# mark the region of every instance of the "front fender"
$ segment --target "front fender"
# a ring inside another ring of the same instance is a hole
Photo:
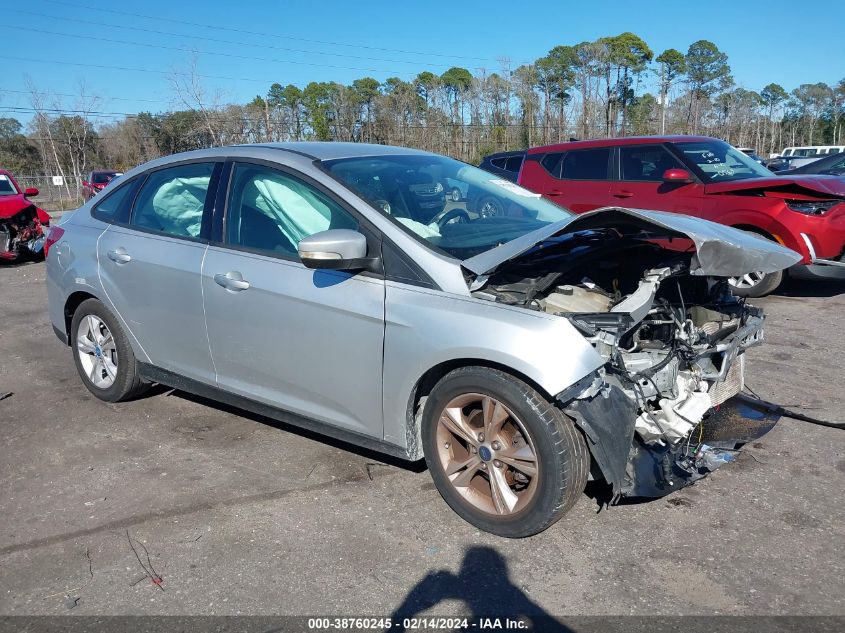
[[[384,373],[384,404],[385,440],[406,447],[406,425],[409,400],[420,378],[430,369],[445,362],[460,360],[472,360],[505,366],[529,378],[553,397],[605,364],[604,360],[566,319],[539,312],[441,292],[388,282],[386,287]]]

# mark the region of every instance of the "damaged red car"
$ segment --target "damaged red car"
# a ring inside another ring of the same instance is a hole
[[[699,217],[749,231],[779,243],[801,254],[802,260],[788,271],[750,273],[729,280],[736,295],[756,297],[770,293],[778,287],[786,274],[801,278],[845,278],[845,180],[832,176],[806,175],[778,176],[727,143],[713,138],[697,136],[663,136],[622,138],[571,142],[529,149],[517,182],[578,214],[602,207],[625,207],[675,212]]]
[[[37,207],[29,198],[38,195],[39,191],[35,188],[21,189],[9,171],[0,170],[0,261],[8,261],[17,262],[29,256],[38,256],[42,254],[45,236],[44,227],[49,226],[50,218],[46,211]]]

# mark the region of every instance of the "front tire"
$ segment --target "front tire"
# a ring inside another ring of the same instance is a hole
[[[733,294],[737,296],[755,298],[765,296],[773,292],[779,287],[783,280],[784,275],[783,271],[777,271],[769,274],[759,273],[749,273],[740,277],[731,277],[728,281]]]
[[[111,402],[123,401],[137,396],[147,389],[148,384],[141,379],[138,369],[137,362],[124,330],[115,317],[99,300],[91,298],[81,303],[74,313],[71,324],[70,337],[75,365],[85,387],[100,400]]]
[[[588,477],[590,458],[584,439],[568,417],[529,385],[501,371],[483,367],[463,367],[450,372],[435,385],[424,405],[422,435],[425,458],[433,480],[442,497],[457,514],[479,529],[504,537],[519,538],[539,533],[557,521],[573,506],[583,491]]]

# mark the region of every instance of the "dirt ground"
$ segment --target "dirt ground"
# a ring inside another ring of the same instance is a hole
[[[0,403],[0,614],[430,614],[485,613],[507,604],[527,612],[558,614],[845,614],[845,432],[785,419],[732,463],[696,485],[659,500],[603,509],[585,495],[565,518],[540,536],[513,542],[479,532],[459,519],[441,500],[424,469],[396,462],[181,393],[163,390],[135,402],[111,405],[96,401],[81,384],[68,350],[54,336],[47,318],[43,263],[0,267],[0,394],[13,393]],[[749,351],[748,383],[760,396],[820,418],[845,419],[845,285],[792,283],[776,296],[757,301],[769,312],[767,345]]]

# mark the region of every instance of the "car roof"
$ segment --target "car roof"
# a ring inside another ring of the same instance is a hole
[[[828,164],[836,162],[842,159],[844,153],[838,153],[834,154],[829,154],[823,157],[815,159],[811,162],[796,168],[795,170],[791,170],[792,173],[814,173],[813,170],[824,169]],[[800,158],[809,158],[807,157],[797,157]]]
[[[521,150],[514,150],[499,152],[487,155],[482,160],[488,160],[500,158],[517,156],[525,154],[528,150],[523,149]]]
[[[624,145],[689,142],[714,141],[720,140],[711,137],[687,135],[665,135],[663,136],[643,136],[596,139],[568,142],[532,148],[528,150],[529,154],[542,153],[552,151],[565,151],[569,150],[599,147],[610,147]]]
[[[242,145],[237,147],[259,147],[282,150],[297,153],[318,160],[328,160],[357,157],[416,154],[421,155],[433,155],[429,152],[397,146],[348,142],[324,142],[314,141],[310,142],[265,143]]]

